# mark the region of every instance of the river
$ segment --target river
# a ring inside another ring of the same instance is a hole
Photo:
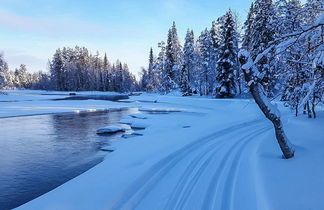
[[[86,113],[70,114],[41,115],[6,118],[0,118],[0,209],[10,209],[21,205],[51,190],[86,171],[102,161],[108,152],[101,151],[100,148],[109,144],[113,141],[121,139],[122,133],[106,136],[100,136],[96,134],[96,130],[107,125],[117,124],[120,119],[129,114],[139,113],[137,108],[130,108],[117,111],[92,112]]]

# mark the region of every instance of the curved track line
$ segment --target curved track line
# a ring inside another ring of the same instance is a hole
[[[246,135],[241,138],[237,139],[236,140],[231,142],[233,144],[227,149],[226,153],[223,153],[222,155],[223,157],[220,161],[219,159],[220,165],[221,166],[217,168],[221,170],[221,171],[217,170],[216,171],[217,175],[218,173],[220,177],[223,176],[224,172],[222,170],[224,169],[227,164],[224,164],[230,161],[230,157],[234,155],[232,154],[237,151],[234,150],[240,150],[250,139],[251,138],[256,136],[263,132],[264,132],[265,129],[263,128],[256,131],[254,131]],[[193,190],[194,186],[194,184],[191,184],[187,190],[187,192],[181,197],[180,198],[180,203],[173,209],[183,209]],[[198,181],[199,177],[197,177],[195,181],[196,182]],[[201,209],[205,209],[207,207],[205,206]],[[208,190],[207,193],[208,195]]]
[[[231,130],[237,132],[242,129],[245,129],[249,127],[257,124],[263,122],[263,118],[239,124],[223,129],[212,134],[204,138],[199,139],[172,153],[158,162],[154,165],[145,173],[135,181],[133,185],[128,189],[112,207],[112,209],[120,209],[124,207],[132,208],[136,207],[139,203],[152,188],[152,186],[168,173],[168,171],[176,165],[182,158],[188,154],[188,152],[196,149],[203,146],[216,139],[227,134],[231,134]]]
[[[223,177],[227,177],[228,175],[232,176],[231,170],[233,169],[233,165],[237,165],[235,163],[239,158],[242,153],[242,148],[246,146],[249,142],[253,140],[253,138],[261,134],[265,131],[269,129],[269,126],[262,128],[247,135],[240,139],[238,144],[234,144],[230,150],[228,150],[227,154],[224,156],[222,161],[218,168],[212,177],[211,181],[207,190],[207,195],[204,200],[202,209],[214,209],[216,204],[217,204],[217,194],[221,189],[220,183],[220,179]],[[223,185],[223,189],[224,188],[228,189],[228,186]],[[232,166],[226,170],[226,166],[227,166],[230,165]],[[221,200],[222,199],[227,196],[222,196]],[[228,208],[223,208],[226,209]]]

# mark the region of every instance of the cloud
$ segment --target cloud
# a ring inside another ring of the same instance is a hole
[[[93,35],[102,35],[107,34],[111,32],[107,27],[90,22],[85,21],[69,17],[63,17],[59,18],[57,17],[53,18],[43,17],[31,17],[27,16],[19,15],[5,11],[0,11],[0,27],[10,29],[18,30],[24,32],[35,33],[45,35],[57,35],[61,36],[66,35],[72,35],[77,36],[81,34],[86,35],[92,34]]]

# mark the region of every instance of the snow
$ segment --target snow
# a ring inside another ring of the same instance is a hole
[[[103,147],[102,146],[101,150],[104,151],[112,152],[116,150],[117,149],[113,146],[109,146],[111,145]]]
[[[149,117],[147,115],[143,114],[134,114],[130,115],[130,117],[138,119],[146,119]]]
[[[149,125],[150,124],[139,122],[134,122],[136,123],[133,123],[129,126],[133,129],[146,129]]]
[[[183,110],[175,108],[171,108],[165,107],[167,108],[140,108],[139,111],[148,112],[180,112]]]
[[[288,160],[282,159],[280,150],[276,141],[272,125],[264,116],[255,103],[249,99],[214,99],[196,96],[184,97],[169,95],[142,94],[141,96],[131,96],[132,101],[159,101],[159,103],[121,103],[96,100],[88,104],[83,101],[73,101],[69,104],[60,104],[66,101],[53,102],[37,100],[30,102],[18,102],[15,108],[1,108],[1,116],[28,114],[34,114],[42,102],[44,109],[54,112],[61,112],[63,106],[65,111],[74,110],[69,107],[81,110],[102,106],[106,108],[137,107],[144,112],[145,119],[131,117],[134,123],[144,123],[150,126],[145,129],[135,133],[144,134],[135,138],[122,139],[113,143],[114,152],[108,154],[104,161],[88,171],[17,209],[156,209],[268,209],[285,210],[322,209],[322,198],[324,194],[324,167],[322,163],[324,158],[324,132],[322,127],[324,123],[323,107],[318,106],[318,118],[309,120],[306,116],[294,117],[290,110],[278,102],[274,106],[280,111],[286,133],[295,147],[295,157]],[[168,110],[167,114],[149,113],[153,110]],[[34,109],[20,111],[30,106]],[[168,112],[175,109],[178,112]]]
[[[111,134],[119,132],[124,132],[126,129],[124,127],[111,125],[112,126],[107,126],[103,128],[101,128],[96,131],[98,135],[99,134]]]

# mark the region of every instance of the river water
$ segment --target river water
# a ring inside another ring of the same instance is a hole
[[[0,209],[4,210],[13,208],[23,204],[49,191],[84,172],[102,161],[107,153],[100,150],[101,147],[108,145],[113,141],[120,139],[122,134],[120,133],[114,135],[104,136],[96,135],[96,130],[107,125],[116,124],[123,117],[129,114],[137,113],[139,109],[132,108],[119,111],[93,112],[87,113],[71,114],[42,115],[7,118],[0,119]]]

